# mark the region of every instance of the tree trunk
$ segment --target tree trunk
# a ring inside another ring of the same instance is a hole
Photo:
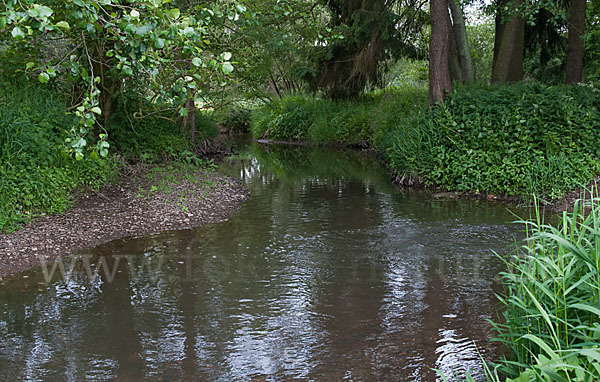
[[[504,33],[505,25],[502,19],[503,18],[502,11],[500,11],[506,3],[506,0],[498,0],[497,7],[499,8],[496,12],[495,21],[495,26],[494,45],[492,65],[492,73],[496,72],[495,67],[497,60],[502,37]]]
[[[187,111],[187,115],[183,118],[183,129],[187,129],[189,136],[190,142],[195,145],[196,131],[196,111],[194,99],[195,98],[191,97],[186,100],[185,106]]]
[[[449,51],[448,56],[449,58],[448,62],[450,77],[452,83],[458,82],[463,84],[465,80],[464,78],[457,50],[456,35],[451,27],[449,30]]]
[[[446,0],[430,0],[431,29],[429,65],[429,94],[430,104],[434,104],[438,102],[443,102],[446,92],[451,92],[452,88],[450,77],[448,62],[449,58],[449,37],[450,27],[449,22],[448,9]]]
[[[568,24],[568,33],[565,84],[574,84],[582,81],[583,74],[584,44],[583,38],[585,27],[586,5],[586,0],[571,0]]]
[[[494,61],[491,83],[498,83],[517,82],[523,79],[524,34],[525,22],[523,18],[514,14],[510,20],[503,25],[500,37],[496,34],[497,44],[497,53]],[[521,0],[515,0],[515,8],[520,5]]]
[[[453,26],[453,31],[456,45],[456,49],[462,72],[462,82],[466,84],[473,82],[475,77],[474,67],[470,49],[467,37],[466,26],[462,9],[456,2],[456,0],[447,0],[452,14]]]

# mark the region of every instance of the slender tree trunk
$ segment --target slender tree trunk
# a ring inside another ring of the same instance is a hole
[[[187,111],[187,115],[183,118],[183,129],[188,131],[189,138],[192,144],[195,144],[196,132],[196,111],[194,98],[191,95],[186,101],[185,106]]]
[[[447,4],[446,0],[430,0],[431,29],[429,67],[429,94],[430,104],[434,104],[438,102],[443,102],[446,92],[451,92],[452,88],[450,77],[448,62],[449,58],[449,35],[450,29]]]
[[[283,98],[278,86],[275,79],[272,74],[270,76],[271,82],[273,86],[273,87],[277,94],[280,99],[282,99]]]
[[[583,77],[584,43],[583,38],[585,27],[586,5],[586,0],[571,0],[568,24],[568,39],[567,46],[566,69],[565,84],[573,84],[581,82]]]
[[[494,61],[491,83],[498,83],[517,82],[523,80],[523,68],[524,38],[525,22],[523,18],[517,15],[513,15],[510,21],[506,22],[503,26],[501,36],[496,35],[496,39],[500,38],[497,47],[497,53]],[[516,0],[514,7],[520,6],[521,0]],[[495,32],[498,34],[498,30]]]
[[[466,84],[473,82],[475,78],[475,72],[471,53],[468,41],[465,21],[462,9],[456,2],[456,0],[447,0],[452,14],[453,26],[453,31],[456,45],[456,49],[462,72],[462,82]]]

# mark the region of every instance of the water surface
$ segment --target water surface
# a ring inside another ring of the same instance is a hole
[[[356,152],[287,147],[262,147],[254,143],[243,148],[239,157],[222,165],[223,172],[243,180],[253,195],[229,221],[196,229],[116,241],[63,260],[66,279],[57,266],[52,281],[46,284],[43,267],[5,281],[0,287],[0,375],[7,380],[116,380],[260,381],[299,380],[334,381],[435,381],[434,367],[450,374],[470,368],[481,374],[480,355],[493,358],[499,350],[490,343],[490,326],[486,320],[494,318],[497,307],[493,293],[496,277],[502,267],[491,251],[505,252],[521,236],[506,205],[492,202],[435,199],[422,192],[399,192],[390,183],[386,171],[375,160]]]

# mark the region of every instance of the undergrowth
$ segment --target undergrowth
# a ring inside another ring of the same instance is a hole
[[[109,138],[115,150],[124,156],[126,160],[140,160],[146,162],[155,163],[167,160],[187,160],[192,154],[193,149],[190,139],[189,133],[181,128],[181,121],[173,111],[156,112],[146,117],[140,118],[130,111],[136,109],[137,98],[119,97],[115,109],[111,115],[111,119],[109,127]],[[200,111],[196,111],[196,140],[209,139],[215,138],[219,133],[218,127],[210,114]],[[153,105],[146,105],[146,109],[151,109]]]
[[[11,232],[41,214],[55,214],[64,212],[72,204],[72,197],[74,189],[87,187],[96,189],[117,177],[119,168],[127,161],[141,161],[147,163],[155,163],[168,160],[178,162],[196,168],[200,166],[210,168],[210,162],[199,158],[194,152],[187,132],[181,130],[175,118],[166,113],[157,113],[147,118],[138,119],[129,114],[123,102],[118,102],[115,107],[107,131],[111,145],[111,154],[107,159],[86,157],[78,161],[65,155],[61,150],[69,131],[77,122],[67,112],[66,103],[52,90],[39,85],[31,85],[26,80],[0,79],[0,231]],[[220,131],[210,115],[198,111],[196,117],[197,139],[214,138]],[[136,110],[131,104],[129,110]]]
[[[600,118],[598,94],[586,87],[549,86],[535,83],[522,83],[517,85],[489,86],[475,85],[456,89],[444,104],[429,110],[427,104],[427,93],[425,89],[406,88],[390,89],[367,95],[356,101],[334,101],[304,96],[289,97],[257,109],[252,116],[252,132],[254,137],[281,140],[304,140],[319,144],[341,143],[351,145],[371,146],[380,152],[389,166],[400,178],[413,179],[425,184],[452,191],[486,193],[555,199],[591,180],[600,172]]]
[[[71,200],[71,191],[78,186],[98,187],[112,178],[115,174],[116,164],[111,160],[85,158],[80,161],[75,161],[61,153],[60,149],[74,120],[66,114],[66,105],[50,90],[28,85],[25,81],[17,80],[10,81],[2,79],[0,83],[0,231],[12,231],[41,213],[60,213],[69,207]]]

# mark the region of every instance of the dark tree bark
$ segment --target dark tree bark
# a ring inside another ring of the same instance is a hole
[[[450,78],[449,67],[449,40],[450,30],[448,9],[446,0],[430,0],[431,29],[429,65],[429,96],[430,104],[434,104],[438,102],[443,102],[446,92],[451,92],[452,87]]]
[[[191,97],[186,100],[185,106],[187,111],[187,115],[183,118],[183,130],[187,129],[190,140],[192,144],[195,144],[196,134],[196,111],[194,99],[195,98]]]
[[[495,51],[495,57],[491,81],[493,83],[498,83],[517,82],[523,79],[524,32],[525,28],[525,22],[523,18],[515,14],[502,26],[501,31],[496,30]],[[516,0],[514,4],[515,9],[521,4],[521,0]],[[498,27],[498,18],[496,23]]]
[[[462,75],[462,82],[466,84],[474,81],[475,75],[474,67],[470,49],[467,37],[466,26],[462,8],[457,4],[456,0],[448,0],[448,4],[451,11],[453,24],[453,31],[458,59],[460,63]]]
[[[583,77],[584,43],[583,38],[585,27],[586,5],[586,0],[571,0],[568,24],[568,39],[567,46],[566,69],[565,84],[573,84],[581,82]]]
[[[464,83],[464,79],[462,70],[457,49],[456,36],[452,28],[450,28],[449,43],[449,51],[448,55],[449,59],[448,61],[450,77],[452,83],[458,82],[460,83]]]
[[[498,57],[501,42],[504,31],[505,25],[502,20],[503,16],[501,10],[506,3],[506,0],[498,0],[497,4],[498,10],[496,11],[495,22],[494,48],[493,52],[492,73],[496,72],[495,67]]]

